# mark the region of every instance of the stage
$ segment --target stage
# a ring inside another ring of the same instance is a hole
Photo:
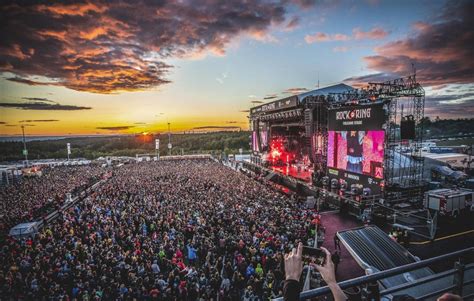
[[[269,166],[269,169],[275,171],[284,175],[289,176],[308,183],[311,183],[311,176],[313,172],[313,170],[312,169],[308,169],[304,170],[303,166],[299,165],[291,164],[290,165],[284,166]]]
[[[346,85],[336,85],[280,99],[251,108],[249,116],[252,134],[250,138],[252,147],[251,162],[274,171],[285,178],[311,183],[321,188],[329,189],[329,185],[336,189],[353,191],[354,195],[381,196],[390,202],[398,200],[400,189],[410,190],[410,199],[421,203],[423,196],[421,188],[423,184],[423,160],[413,160],[408,169],[403,167],[407,164],[403,159],[407,157],[418,158],[423,138],[422,122],[424,106],[424,91],[414,76],[377,83],[370,83],[368,88],[356,90]],[[313,177],[310,169],[304,170],[303,165],[321,171]],[[407,150],[406,156],[397,155],[400,146]]]

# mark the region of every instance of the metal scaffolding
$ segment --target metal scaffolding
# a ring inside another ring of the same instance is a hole
[[[423,88],[416,80],[416,74],[407,77],[379,83],[374,82],[370,83],[365,88],[355,89],[340,93],[331,93],[326,96],[312,96],[304,99],[307,110],[311,110],[313,125],[306,127],[312,130],[313,159],[315,171],[326,171],[327,161],[327,132],[328,110],[337,107],[371,103],[383,103],[386,112],[384,129],[386,133],[384,159],[384,197],[388,200],[421,198],[422,190],[423,159],[421,155],[423,136],[422,120],[424,116],[424,109],[425,93]],[[401,139],[401,122],[406,119],[413,121],[415,126],[413,139]]]

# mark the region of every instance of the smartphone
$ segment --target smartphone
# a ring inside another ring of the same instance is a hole
[[[303,248],[303,253],[302,253],[304,260],[308,263],[315,263],[319,265],[323,265],[326,258],[326,254],[322,249],[305,246]]]
[[[323,253],[324,254],[325,254],[323,250],[319,248],[315,248],[307,246],[303,246],[303,256],[317,257],[321,257]]]

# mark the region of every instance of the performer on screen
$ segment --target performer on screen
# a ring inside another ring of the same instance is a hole
[[[347,163],[346,170],[357,173],[362,174],[363,168],[363,139],[365,135],[365,131],[342,131],[341,136],[346,140],[347,144]]]

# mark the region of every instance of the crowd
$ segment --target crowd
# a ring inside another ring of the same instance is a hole
[[[5,299],[60,300],[266,300],[282,295],[285,281],[284,256],[300,242],[307,242],[314,230],[315,212],[303,208],[304,204],[246,176],[211,160],[181,160],[137,163],[125,165],[114,169],[112,177],[92,194],[64,213],[56,221],[42,229],[35,239],[18,240],[10,239],[0,249],[0,295]],[[58,193],[67,191],[67,183],[77,182],[68,178],[72,173],[66,173],[63,178],[56,178],[41,189]]]
[[[26,222],[40,219],[55,209],[59,208],[64,202],[66,193],[73,193],[90,184],[93,180],[98,178],[104,172],[102,168],[94,166],[83,166],[65,167],[43,168],[41,176],[33,177],[22,177],[20,181],[0,188],[0,235],[7,233],[11,227],[21,222]]]

